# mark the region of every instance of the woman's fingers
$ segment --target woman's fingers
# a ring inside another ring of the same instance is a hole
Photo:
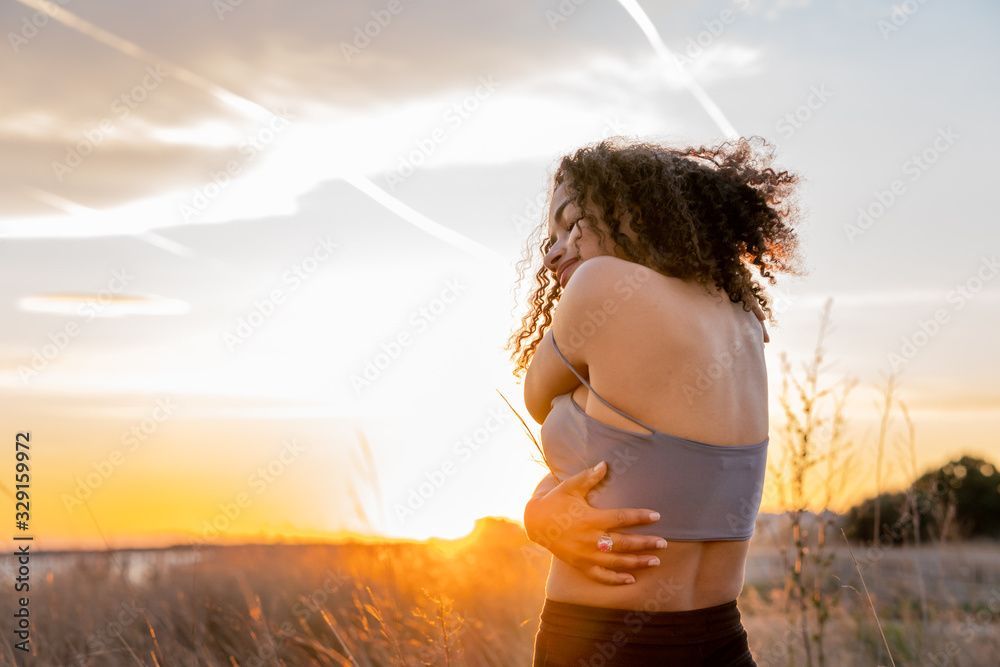
[[[601,583],[615,585],[630,584],[635,582],[634,576],[627,573],[618,573],[598,565],[594,565],[585,569],[584,572],[587,576]]]
[[[599,553],[588,558],[589,564],[582,569],[588,576],[602,582],[615,584],[634,583],[634,576],[627,571],[651,568],[660,565],[660,557],[650,554],[627,554]]]
[[[606,462],[601,461],[595,467],[585,469],[561,482],[558,486],[563,491],[570,493],[574,493],[582,497],[602,479],[606,473],[607,467]]]
[[[612,552],[627,552],[652,551],[665,549],[668,545],[668,541],[661,537],[656,536],[638,535],[609,532],[613,542]]]
[[[752,306],[752,310],[760,322],[763,333],[763,339],[766,344],[770,339],[765,323],[766,319],[765,314],[759,304],[755,302]]]
[[[659,513],[648,509],[624,508],[616,509],[595,509],[593,521],[598,527],[605,530],[634,525],[639,525],[652,523],[660,519]]]
[[[644,554],[608,553],[599,552],[591,557],[593,563],[602,567],[615,571],[644,569],[658,566],[661,562],[659,557],[653,554]]]

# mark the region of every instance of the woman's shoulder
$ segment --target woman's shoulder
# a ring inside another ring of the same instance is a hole
[[[581,272],[595,276],[613,277],[628,274],[642,275],[644,276],[652,274],[661,275],[649,266],[612,255],[600,255],[584,260],[575,271],[574,275],[580,274]]]
[[[587,259],[579,265],[571,277],[561,300],[585,304],[589,307],[599,306],[616,308],[633,306],[643,309],[656,305],[669,307],[682,305],[692,294],[691,285],[680,279],[666,275],[646,265],[609,255],[602,255]]]
[[[599,347],[609,349],[640,344],[636,339],[636,331],[655,331],[656,344],[661,347],[673,339],[692,317],[697,306],[691,303],[691,288],[684,281],[664,275],[645,265],[610,256],[597,256],[582,262],[571,277],[560,300],[559,311],[553,324],[555,335],[570,344],[576,332],[600,330],[601,336],[588,336],[604,341]]]

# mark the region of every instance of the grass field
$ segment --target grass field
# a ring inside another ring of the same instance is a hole
[[[36,665],[529,665],[549,555],[527,541],[519,525],[486,518],[468,538],[411,543],[202,547],[194,551],[176,550],[52,555],[35,559],[32,589],[32,643]],[[890,665],[889,650],[896,665],[996,665],[1000,646],[1000,544],[962,543],[882,550],[831,548],[832,564],[819,587],[830,609],[819,638],[812,639],[809,659],[805,656],[798,607],[790,598],[788,559],[793,552],[771,546],[768,534],[755,535],[740,607],[758,665]],[[873,601],[870,605],[853,559],[859,560]],[[13,661],[9,642],[5,642],[4,663]],[[876,607],[885,642],[871,611]]]

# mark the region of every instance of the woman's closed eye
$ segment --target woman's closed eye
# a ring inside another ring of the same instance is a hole
[[[555,236],[551,236],[547,239],[547,243],[543,251],[546,252],[556,243],[557,239]],[[564,231],[571,235],[574,229],[578,225],[579,220],[570,222],[566,227]]]

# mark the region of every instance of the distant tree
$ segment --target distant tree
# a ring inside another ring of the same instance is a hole
[[[981,537],[1000,539],[1000,472],[994,464],[972,456],[962,456],[959,460],[950,462],[938,469],[924,474],[913,483],[919,520],[921,540],[967,539]],[[906,503],[906,492],[880,494],[880,541],[886,544],[900,545],[914,536],[912,503]],[[863,501],[849,510],[844,518],[844,530],[849,538],[864,542],[871,540],[874,528],[876,501],[874,497]]]

